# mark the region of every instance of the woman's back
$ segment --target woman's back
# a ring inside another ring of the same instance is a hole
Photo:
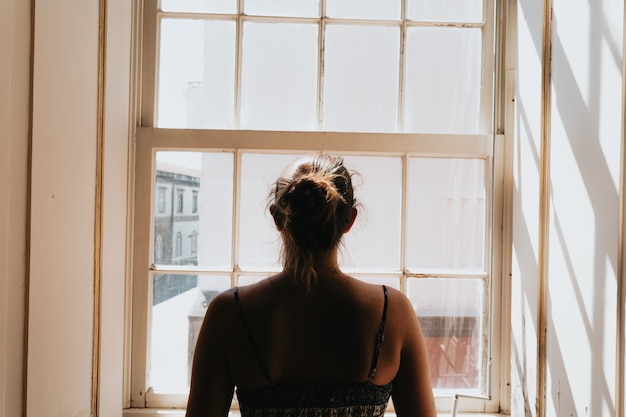
[[[231,290],[221,294],[210,303],[196,344],[187,416],[226,416],[236,386],[243,416],[265,417],[270,416],[307,416],[366,417],[382,415],[391,394],[398,416],[435,416],[426,347],[417,318],[408,299],[398,291],[364,283],[345,275],[338,269],[337,252],[343,234],[349,231],[357,215],[350,174],[341,158],[319,155],[311,159],[306,158],[290,167],[275,183],[270,210],[283,242],[281,254],[283,272],[253,285]]]
[[[235,380],[242,416],[298,415],[319,416],[332,414],[338,416],[380,416],[385,411],[392,389],[391,381],[381,384],[374,383],[374,379],[386,320],[388,292],[385,286],[368,286],[344,276],[321,277],[322,282],[331,279],[336,283],[345,280],[343,285],[326,288],[324,283],[309,294],[304,294],[281,276],[271,278],[260,285],[235,290],[234,297],[241,323],[237,330],[246,334],[249,349],[237,352],[246,358],[240,361],[233,356],[231,362],[242,364],[232,366],[234,373],[241,373]],[[376,307],[363,297],[363,292],[376,291]],[[245,343],[239,337],[235,337],[235,344]],[[245,302],[246,298],[254,301],[251,306]],[[258,386],[260,373],[264,384]],[[256,361],[256,366],[249,367],[251,361]],[[245,386],[251,381],[255,381],[255,385]]]
[[[294,285],[292,280],[282,275],[270,278],[256,285],[239,289],[240,308],[239,325],[233,326],[232,343],[232,366],[235,383],[241,387],[257,387],[275,383],[308,383],[315,382],[360,383],[368,380],[376,347],[376,340],[382,320],[385,297],[382,287],[365,284],[338,273],[334,273],[329,276],[320,276],[316,288],[309,293]],[[381,385],[391,382],[397,370],[399,350],[388,330],[384,332],[386,338],[377,361],[383,371],[374,375],[371,382]],[[247,328],[243,328],[242,316]],[[264,375],[264,366],[268,375]]]

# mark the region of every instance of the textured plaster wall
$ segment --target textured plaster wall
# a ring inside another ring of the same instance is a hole
[[[539,237],[539,180],[541,163],[541,82],[543,6],[542,2],[519,0],[517,4],[517,84],[514,171],[514,212],[512,290],[512,415],[536,415],[537,375],[541,362],[537,357],[537,340],[540,332],[546,331],[546,375],[545,410],[547,416],[613,416],[615,404],[618,233],[619,229],[618,200],[620,173],[622,111],[622,71],[623,3],[616,1],[557,0],[553,1],[551,77],[551,98],[549,112],[550,151],[548,165],[549,203],[546,262],[547,280],[546,329],[538,329]]]

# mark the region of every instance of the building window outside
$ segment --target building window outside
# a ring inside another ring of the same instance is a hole
[[[195,254],[197,253],[198,237],[198,232],[196,232],[195,230],[189,235],[190,241],[191,254]]]
[[[165,213],[166,207],[166,188],[164,187],[160,187],[158,188],[157,201],[157,212],[160,214]]]
[[[192,213],[196,214],[197,212],[198,214],[198,191],[196,191],[194,190],[192,194]]]
[[[155,262],[160,262],[163,258],[163,240],[161,235],[157,235],[155,241]]]
[[[177,232],[176,236],[175,247],[175,257],[177,257],[177,258],[182,256],[182,234],[181,232]]]
[[[180,189],[177,189],[177,198],[176,213],[178,214],[182,214],[184,209],[184,190]]]

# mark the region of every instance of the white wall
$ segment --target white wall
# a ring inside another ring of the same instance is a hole
[[[513,160],[514,189],[512,265],[511,328],[511,367],[512,377],[511,411],[512,415],[527,416],[534,410],[536,399],[536,377],[537,365],[536,354],[537,334],[538,256],[540,152],[541,94],[541,52],[542,2],[522,0],[517,4],[517,69],[514,155]]]
[[[615,375],[618,238],[619,224],[618,213],[620,174],[622,99],[621,94],[623,1],[557,0],[554,5],[554,28],[552,45],[553,85],[550,173],[552,210],[550,223],[548,360],[547,411],[550,415],[586,414],[596,416],[612,416],[615,396]]]
[[[550,118],[550,150],[548,179],[550,202],[546,257],[547,283],[546,375],[545,410],[547,416],[613,416],[615,404],[618,233],[619,227],[618,210],[620,175],[622,108],[622,41],[623,3],[618,1],[555,0],[553,6],[552,72]],[[539,181],[541,161],[541,92],[543,2],[519,0],[517,4],[518,27],[515,167],[512,321],[513,415],[535,415],[536,380],[542,361],[537,359],[538,311],[539,254]]]
[[[125,351],[125,337],[129,331],[130,314],[127,314],[130,291],[129,271],[131,267],[129,251],[130,243],[126,241],[128,234],[126,230],[132,226],[130,206],[133,198],[131,160],[134,147],[129,138],[134,137],[134,126],[131,122],[134,96],[131,90],[132,64],[134,50],[132,46],[132,23],[134,2],[127,0],[107,0],[107,24],[106,57],[104,146],[103,151],[103,212],[102,267],[101,346],[99,408],[99,416],[106,417],[121,416],[123,407],[128,407],[129,401],[125,392],[129,375],[124,375]]]
[[[27,245],[27,215],[29,111],[30,73],[30,2],[18,0],[0,0],[0,85],[0,415],[9,417],[21,415],[23,407],[22,395],[25,300]]]
[[[96,180],[98,105],[98,30],[100,3],[96,0],[0,0],[0,151],[0,415],[8,417],[27,416],[90,416],[93,401],[97,402],[100,416],[121,416],[124,404],[124,355],[126,271],[127,267],[126,222],[129,197],[128,182],[132,2],[125,0],[106,0],[107,19],[104,145],[101,150],[104,158],[102,182]],[[100,317],[100,361],[94,361],[93,339],[96,242],[102,243],[101,274],[102,307]],[[103,187],[102,235],[95,234],[96,210],[96,188],[99,184]],[[100,366],[97,397],[91,393],[94,362]]]
[[[27,396],[27,416],[41,416],[56,412],[60,416],[88,416],[91,410],[94,271],[97,105],[98,45],[98,1],[64,0],[64,1],[35,1],[33,124],[32,131],[31,247],[28,331]]]

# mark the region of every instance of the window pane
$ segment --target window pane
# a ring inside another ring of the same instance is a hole
[[[307,17],[319,17],[320,8],[319,4],[319,0],[244,0],[244,14],[249,15],[276,16]]]
[[[483,0],[438,0],[434,1],[412,0],[408,0],[407,9],[408,7],[407,15],[409,20],[432,21],[463,22],[481,22],[483,19]]]
[[[241,128],[245,129],[274,130],[315,130],[317,121],[317,98],[318,26],[313,24],[257,23],[248,22],[244,24],[243,47]]]
[[[260,274],[258,275],[240,275],[238,278],[238,286],[242,286],[249,285],[259,282],[269,277],[272,274]]]
[[[157,92],[158,104],[157,126],[171,128],[232,128],[234,116],[235,68],[235,23],[231,21],[217,21],[174,19],[162,19],[161,29],[158,88]]]
[[[389,0],[385,1],[375,0],[326,0],[326,16],[334,18],[374,19],[400,19],[401,0]]]
[[[163,193],[164,211],[155,210],[154,221],[155,256],[154,263],[165,265],[202,265],[231,270],[233,175],[233,155],[229,153],[171,152],[157,152],[156,177],[156,189],[159,194]]]
[[[381,285],[385,285],[389,288],[393,288],[399,290],[400,290],[400,277],[388,277],[367,275],[367,276],[360,274],[356,273],[354,274],[348,274],[351,276],[359,280],[372,284]]]
[[[398,27],[377,27],[328,25],[326,31],[324,79],[324,123],[323,130],[332,131],[350,131],[395,132],[397,127],[398,101],[399,34]]]
[[[409,279],[407,285],[408,296],[412,303],[420,321],[426,341],[430,363],[433,389],[459,392],[480,390],[480,374],[482,366],[482,323],[484,299],[484,282],[478,279]]]
[[[417,272],[427,270],[452,269],[465,272],[484,272],[485,221],[486,206],[485,195],[485,160],[477,159],[428,158],[411,158],[409,168],[407,242],[407,266],[410,271]]]
[[[236,13],[237,9],[237,0],[161,0],[161,9],[165,11],[186,12],[209,13],[220,13],[229,14]]]
[[[407,29],[405,105],[405,132],[472,134],[479,133],[481,85],[481,30],[470,28],[422,28],[412,27]]]
[[[154,276],[153,287],[153,304],[151,312],[150,345],[150,365],[148,382],[155,392],[180,393],[188,392],[190,377],[191,363],[200,326],[209,303],[218,293],[230,288],[230,277],[224,276],[162,274]]]
[[[241,164],[240,208],[239,220],[240,224],[239,243],[239,257],[238,264],[243,270],[276,269],[280,268],[279,255],[281,244],[281,239],[267,207],[268,197],[276,180],[286,166],[298,158],[298,155],[270,154],[260,154],[246,153],[242,155]]]
[[[343,238],[344,248],[341,252],[340,261],[342,267],[370,270],[400,271],[400,255],[402,204],[402,160],[398,157],[382,157],[346,156],[344,159],[347,167],[357,174],[353,178],[359,213],[353,227]]]

